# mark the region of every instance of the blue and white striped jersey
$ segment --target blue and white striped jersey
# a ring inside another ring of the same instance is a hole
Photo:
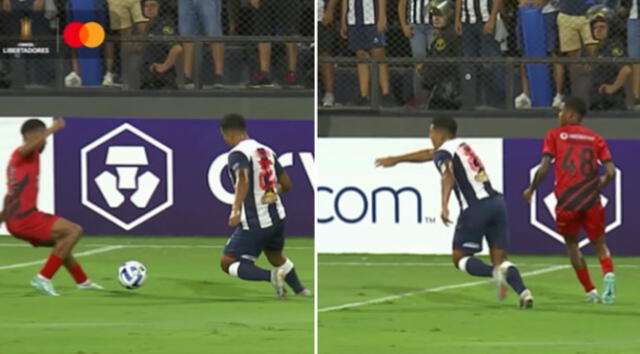
[[[378,0],[348,0],[347,23],[349,25],[372,25],[376,24],[378,17]]]
[[[462,0],[461,22],[464,23],[474,24],[480,22],[486,22],[489,20],[491,13],[493,4],[493,0]]]
[[[409,0],[409,5],[407,9],[407,16],[409,24],[429,24],[430,17],[428,12],[430,0]]]
[[[483,164],[470,145],[460,139],[456,138],[445,142],[435,153],[434,157],[434,161],[441,175],[444,171],[444,166],[446,162],[451,161],[455,180],[454,192],[459,202],[462,211],[483,199],[495,196],[500,195],[492,186]]]
[[[286,216],[286,212],[280,197],[277,193],[278,176],[282,173],[283,169],[272,149],[252,139],[247,139],[235,146],[228,154],[228,169],[231,180],[235,186],[236,172],[241,169],[248,169],[248,177],[249,191],[242,205],[241,218],[242,229],[253,230],[267,228],[284,220]]]

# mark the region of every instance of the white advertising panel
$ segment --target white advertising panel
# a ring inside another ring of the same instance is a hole
[[[317,206],[316,249],[323,253],[402,253],[425,254],[450,254],[455,225],[446,227],[440,219],[441,191],[440,176],[432,162],[416,164],[404,163],[391,168],[375,168],[374,158],[405,153],[432,147],[429,138],[324,138],[318,140],[316,152],[319,187],[317,194]],[[501,192],[503,187],[502,139],[465,139],[475,151],[484,164],[494,188]],[[452,193],[450,204],[451,218],[455,220],[459,212],[458,204]]]
[[[22,137],[20,133],[21,124],[31,117],[1,117],[0,122],[0,209],[2,205],[6,191],[6,168],[12,153],[17,148],[22,144]],[[39,209],[50,213],[54,212],[54,178],[53,145],[53,137],[50,137],[44,152],[41,157],[39,186],[40,188],[38,205]],[[37,117],[49,126],[52,122],[52,118]],[[0,228],[0,235],[7,235],[8,233],[4,224]]]

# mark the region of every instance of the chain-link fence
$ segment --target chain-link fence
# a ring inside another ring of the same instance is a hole
[[[615,110],[640,109],[640,39],[639,0],[599,1],[595,0],[326,0],[318,3],[319,96],[322,107],[399,108],[410,110],[526,109],[531,108],[558,107],[566,95],[579,96],[586,100],[592,110]]]
[[[312,0],[0,0],[2,4],[0,15],[0,89],[50,88],[71,90],[80,88],[121,89],[129,90],[222,89],[312,88],[314,84],[314,8]]]

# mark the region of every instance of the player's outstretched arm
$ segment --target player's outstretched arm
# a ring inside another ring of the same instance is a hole
[[[278,188],[278,194],[282,195],[288,192],[292,189],[292,183],[287,173],[283,170],[278,176],[279,187]]]
[[[30,156],[34,152],[41,149],[47,138],[51,135],[64,128],[66,123],[63,118],[54,118],[53,124],[48,128],[37,138],[25,143],[20,149],[20,154],[24,157]]]
[[[236,175],[235,192],[234,201],[228,223],[230,227],[235,227],[239,225],[241,220],[241,212],[243,203],[248,193],[249,188],[248,183],[248,169],[243,168],[236,170]]]
[[[523,197],[530,203],[534,190],[535,191],[544,180],[548,174],[550,168],[551,162],[551,156],[545,155],[542,159],[540,165],[536,171],[534,178],[531,184],[523,193]]]
[[[427,162],[432,160],[435,152],[434,149],[425,149],[401,155],[378,158],[375,161],[375,167],[394,167],[397,163],[406,162],[416,163]]]
[[[605,169],[605,173],[604,175],[600,177],[599,188],[600,189],[602,189],[606,187],[611,180],[615,177],[616,173],[616,168],[613,162],[611,161],[606,161],[604,165]]]

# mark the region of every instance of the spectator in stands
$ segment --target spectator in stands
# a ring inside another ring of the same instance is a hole
[[[144,62],[141,73],[141,89],[157,89],[168,88],[173,89],[177,88],[175,64],[182,54],[183,50],[181,45],[176,43],[170,43],[163,41],[152,42],[145,47],[143,58]],[[177,32],[174,22],[162,16],[161,11],[160,0],[143,0],[143,14],[150,20],[149,27],[149,36],[174,36]]]
[[[631,73],[631,67],[628,65],[610,64],[599,64],[595,66],[592,72],[592,80],[590,92],[590,110],[625,110],[625,91],[624,86]],[[616,15],[613,10],[603,5],[597,5],[590,8],[587,13],[587,17],[590,21],[590,26],[593,37],[598,43],[596,51],[598,57],[609,58],[619,58],[625,56],[624,44],[622,38],[617,38],[614,34]]]
[[[597,48],[595,39],[593,38],[588,19],[586,17],[586,12],[592,0],[558,0],[559,6],[559,13],[557,19],[561,53],[572,58],[580,58],[583,46],[589,56],[593,58],[596,54]],[[557,93],[553,100],[552,107],[559,108],[562,102],[562,97],[561,93]],[[580,65],[570,65],[570,70],[572,77],[580,71]]]
[[[427,103],[428,109],[443,110],[448,110],[459,109],[461,105],[459,98],[460,92],[460,78],[457,64],[454,62],[449,63],[428,65],[425,69],[423,85],[430,93]],[[450,58],[460,57],[460,39],[455,32],[453,27],[454,5],[448,0],[431,0],[429,12],[434,30],[434,39],[429,52],[429,56],[433,57]]]
[[[348,48],[355,52],[358,59],[368,59],[372,57],[378,59],[385,57],[387,17],[386,10],[386,0],[342,0],[341,15],[341,36],[348,41]],[[369,104],[370,74],[369,63],[362,63],[357,65],[357,70],[359,85],[359,95],[354,104],[360,106]],[[389,74],[388,64],[378,64],[379,82],[382,98],[382,106],[390,106],[396,104],[390,93]]]
[[[622,0],[620,11],[625,17],[628,15],[627,26],[627,47],[629,57],[637,59],[640,61],[640,0]],[[634,109],[640,111],[640,63],[632,65],[632,90],[634,97]]]
[[[429,8],[430,0],[399,0],[398,7],[399,22],[404,36],[409,39],[413,58],[425,58],[427,55],[427,50],[431,45],[433,41],[433,29],[430,23]],[[408,104],[411,106],[420,106],[424,104],[426,99],[426,92],[422,89],[421,76],[423,64],[419,64],[415,66],[415,73],[413,83],[413,100]]]
[[[285,36],[290,36],[299,35],[299,26],[301,10],[301,5],[300,0],[249,0],[254,10],[255,27],[254,34],[258,36],[269,36],[274,35],[273,28],[279,28],[279,33]],[[259,72],[254,75],[248,86],[252,88],[275,87],[271,75],[271,56],[272,44],[269,42],[262,42],[258,44],[259,66]],[[298,52],[297,43],[285,43],[287,55],[287,72],[284,78],[284,85],[291,87],[296,87],[300,86],[296,74],[297,68]]]
[[[499,19],[498,14],[502,6],[502,0],[456,0],[455,23],[455,31],[461,37],[463,56],[468,58],[489,57],[493,58],[502,56],[500,44],[496,39],[496,30]],[[467,82],[463,86],[472,90],[468,95],[465,91],[465,105],[474,107],[478,102],[479,94],[486,92],[487,104],[499,106],[503,105],[505,92],[505,80],[504,67],[498,64],[488,65],[471,65],[465,64],[463,68],[463,77]]]
[[[121,36],[128,36],[132,35],[133,24],[135,24],[140,35],[146,35],[148,30],[148,19],[143,16],[141,4],[140,0],[106,0],[108,6],[110,26],[111,33]],[[107,41],[105,44],[105,53],[106,71],[102,85],[109,87],[116,85],[116,76],[115,72],[116,64],[116,47],[114,41]],[[132,53],[141,45],[129,42],[122,43],[122,52],[127,54]]]
[[[318,52],[320,57],[329,57],[333,56],[335,47],[337,40],[337,32],[334,23],[334,18],[336,7],[338,0],[317,0],[318,10],[317,8],[318,20]],[[335,103],[334,91],[335,65],[331,63],[320,64],[319,70],[323,86],[324,94],[322,100],[322,107],[332,107]]]
[[[539,29],[545,33],[546,47],[548,55],[554,58],[558,57],[559,53],[558,40],[558,30],[557,23],[558,9],[556,1],[542,0],[518,0],[520,8],[531,6],[542,9],[544,28]],[[526,69],[526,65],[521,65],[521,80],[523,91],[515,100],[515,108],[520,109],[531,108],[531,103],[528,80]],[[556,97],[562,97],[562,93],[564,84],[564,66],[561,64],[553,64],[553,78],[555,86]],[[518,22],[517,30],[518,40],[518,46],[520,50],[524,51],[523,37],[521,24]]]
[[[205,35],[209,37],[223,37],[222,22],[222,0],[178,0],[178,24],[180,36],[192,36]],[[214,64],[213,88],[224,88],[223,78],[224,66],[224,43],[219,42],[215,42],[210,45]],[[191,42],[184,42],[184,69],[185,79],[184,88],[189,89],[194,89],[193,76],[194,54],[194,44]]]

